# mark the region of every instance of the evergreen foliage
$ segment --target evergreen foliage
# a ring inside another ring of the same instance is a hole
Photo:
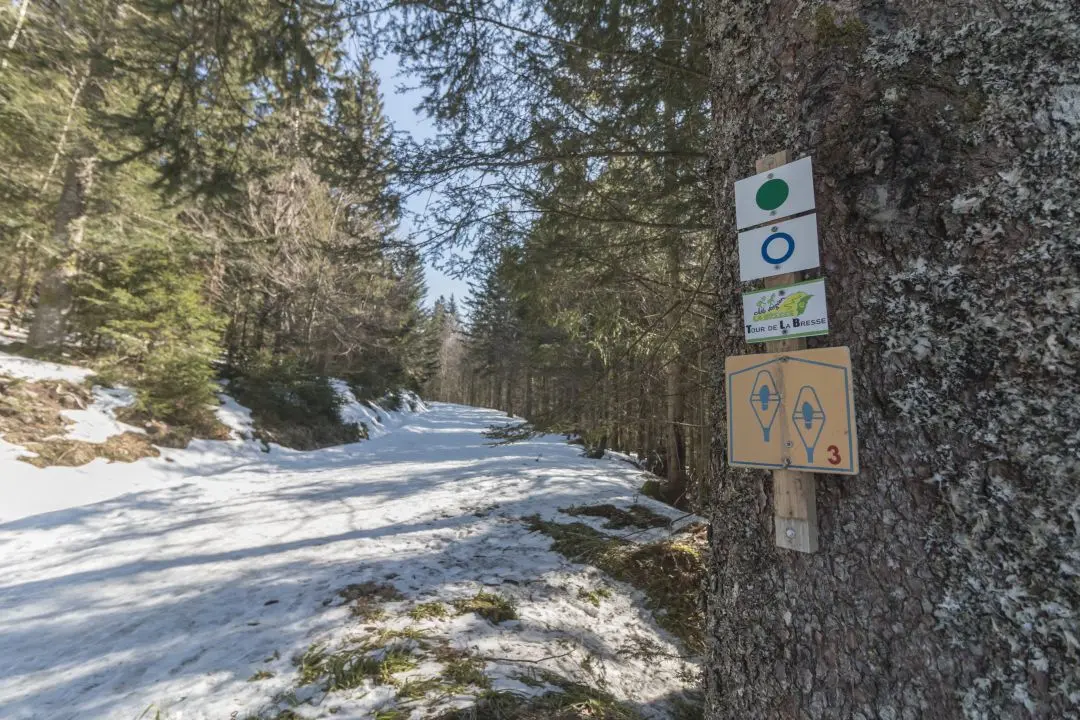
[[[72,4],[31,3],[18,33],[0,12],[0,155],[0,307],[8,323],[29,326],[28,350],[49,355],[75,354],[95,364],[111,379],[137,387],[141,417],[210,432],[217,376],[229,376],[274,439],[307,447],[359,439],[364,428],[340,423],[329,376],[344,377],[371,399],[401,387],[419,389],[435,370],[437,353],[424,297],[421,259],[413,247],[397,237],[399,202],[391,183],[395,167],[389,126],[365,47],[349,34],[336,5],[317,2],[164,4],[151,1],[82,0]],[[285,429],[293,423],[306,426],[303,438]]]
[[[432,389],[436,397],[495,407],[528,420],[540,431],[575,433],[597,457],[607,448],[634,452],[665,479],[664,496],[681,504],[705,504],[710,458],[707,329],[715,301],[706,289],[715,260],[710,238],[712,201],[705,168],[709,114],[702,3],[586,1],[529,6],[498,0],[478,4],[452,1],[436,5],[404,2],[409,11],[389,22],[391,44],[428,90],[423,106],[445,132],[425,145],[403,148],[401,170],[421,188],[438,187],[442,201],[418,223],[426,243],[450,253],[464,247],[474,258],[468,270],[475,282],[466,328],[444,326],[440,369]]]

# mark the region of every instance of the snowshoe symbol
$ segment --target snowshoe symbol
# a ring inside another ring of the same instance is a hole
[[[780,405],[780,393],[776,383],[770,371],[764,369],[758,373],[751,391],[750,403],[763,432],[764,442],[769,443],[771,428],[779,411]]]
[[[826,419],[822,405],[814,387],[807,385],[800,388],[794,407],[792,415],[792,421],[806,451],[808,464],[812,464],[814,460],[814,451],[822,432]]]

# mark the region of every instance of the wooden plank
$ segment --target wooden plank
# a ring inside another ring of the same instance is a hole
[[[814,474],[784,470],[774,470],[773,478],[775,542],[777,546],[799,552],[812,553],[818,551],[818,528],[816,506],[816,478]],[[786,150],[759,158],[756,163],[756,172],[761,173],[790,162],[789,154]],[[765,343],[766,352],[788,352],[807,348],[805,339],[796,338]],[[765,279],[762,284],[767,288],[789,285],[803,279],[804,272],[785,274]],[[789,438],[780,438],[785,442]]]

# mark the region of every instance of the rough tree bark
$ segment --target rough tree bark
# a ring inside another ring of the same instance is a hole
[[[90,44],[85,65],[74,87],[66,119],[59,137],[52,162],[43,179],[41,192],[45,192],[57,167],[64,156],[68,136],[72,133],[82,136],[66,159],[64,182],[54,217],[52,254],[45,267],[38,287],[38,300],[27,342],[30,348],[39,352],[55,353],[62,349],[66,336],[67,322],[74,300],[73,284],[77,273],[78,253],[84,236],[89,196],[98,160],[92,133],[85,128],[79,129],[75,123],[76,109],[81,108],[91,113],[99,107],[104,95],[99,81],[108,64],[108,55],[117,40],[112,35],[116,2],[109,0],[102,8],[101,18]]]
[[[818,477],[820,552],[806,556],[774,548],[770,480],[765,473],[732,470],[722,462],[725,417],[714,418],[713,569],[709,591],[709,718],[1070,718],[1080,716],[1080,581],[1080,401],[1077,312],[1080,307],[1080,6],[1073,0],[852,0],[833,2],[711,0],[709,21],[719,262],[717,288],[723,298],[713,396],[722,403],[722,357],[747,351],[741,335],[732,182],[753,173],[755,157],[784,148],[813,158],[832,333],[810,347],[848,345],[853,357],[863,471],[856,478]]]
[[[87,201],[93,181],[96,159],[91,151],[77,153],[68,161],[62,191],[58,202],[53,229],[53,254],[45,268],[38,289],[38,301],[27,342],[28,346],[34,350],[51,352],[61,349],[66,335],[67,319],[73,304],[73,281],[76,275],[77,257],[83,238],[87,216]]]

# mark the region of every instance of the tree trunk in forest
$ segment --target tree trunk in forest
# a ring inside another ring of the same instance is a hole
[[[828,283],[831,335],[810,341],[811,347],[850,346],[863,471],[858,477],[817,476],[820,552],[806,556],[774,547],[771,480],[765,472],[732,469],[723,462],[726,417],[715,417],[709,606],[708,718],[844,718],[1075,717],[1080,690],[1077,479],[1080,475],[1080,380],[1075,317],[1080,305],[1080,212],[1080,6],[1073,0],[866,0],[816,7],[790,0],[769,3],[710,0],[709,21],[718,256],[719,343],[712,381],[716,407],[723,407],[723,356],[744,353],[732,183],[753,173],[755,157],[785,148],[813,157],[824,276]]]
[[[35,253],[37,249],[37,244],[29,233],[23,232],[17,245],[19,258],[19,269],[12,301],[11,313],[8,319],[8,327],[11,327],[13,323],[21,319],[28,301],[29,270]]]
[[[530,369],[526,368],[524,375],[524,399],[523,416],[526,420],[530,420],[533,416],[533,401],[532,374]]]
[[[685,397],[683,383],[684,364],[681,359],[681,348],[675,347],[666,369],[667,429],[666,478],[665,495],[672,502],[684,500],[686,491],[686,472],[685,441],[683,427],[685,416]],[[681,281],[681,268],[682,264],[681,241],[674,240],[668,249],[668,281],[672,288],[679,288]]]
[[[38,300],[27,342],[28,347],[38,352],[57,352],[62,348],[67,330],[67,319],[72,307],[74,298],[72,282],[76,274],[77,254],[83,238],[87,216],[87,201],[93,180],[96,160],[91,152],[76,153],[68,162],[54,222],[53,237],[53,255],[46,265],[39,285]]]
[[[707,366],[706,353],[704,343],[698,354],[698,369],[696,373],[698,380],[698,386],[695,395],[697,399],[698,409],[696,416],[698,425],[696,431],[699,447],[699,458],[695,465],[698,470],[696,479],[694,511],[705,512],[709,505],[709,480],[711,472],[710,454],[711,436],[709,405],[709,399],[703,375],[704,370]]]
[[[508,415],[512,417],[514,416],[513,394],[514,384],[514,374],[512,370],[509,370],[507,376],[504,386],[505,400],[504,398],[502,410]]]
[[[15,25],[5,45],[5,55],[14,49],[27,15],[31,0],[21,0],[18,6]],[[8,64],[7,57],[0,57],[0,70],[5,69]]]

